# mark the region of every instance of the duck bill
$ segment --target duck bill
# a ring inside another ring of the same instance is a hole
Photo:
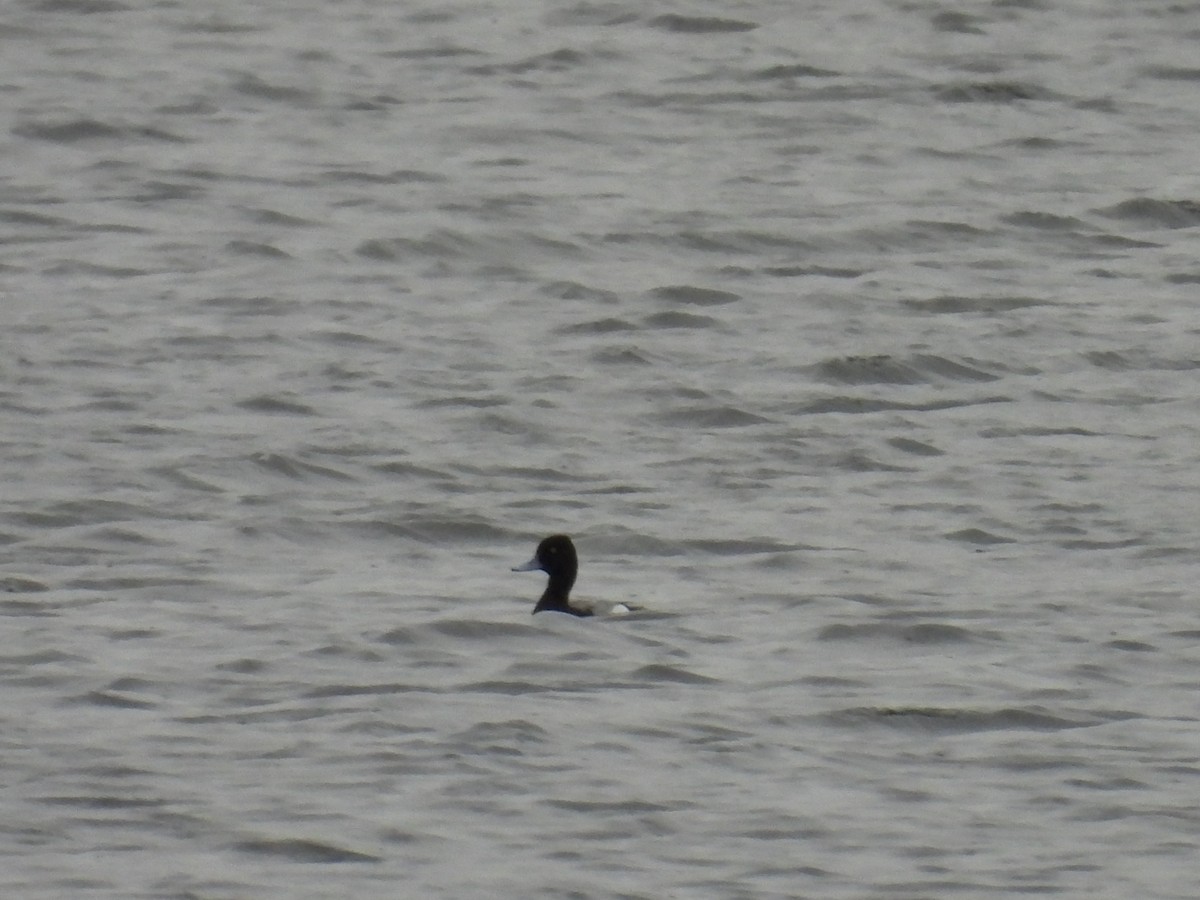
[[[541,569],[541,565],[536,557],[523,564],[512,568],[512,571],[517,572],[533,571]]]

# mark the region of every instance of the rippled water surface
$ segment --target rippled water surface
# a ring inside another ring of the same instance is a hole
[[[0,181],[0,395],[4,806],[0,894],[16,898],[763,898],[1194,897],[1200,837],[1200,622],[1197,509],[1200,505],[1199,5],[1158,2],[552,3],[135,3],[128,0],[27,0],[0,12],[3,177]],[[650,611],[610,622],[530,613],[545,577],[508,572],[551,532],[572,533],[582,558],[579,593],[645,605]]]

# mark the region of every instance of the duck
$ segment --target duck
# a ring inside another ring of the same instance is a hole
[[[599,615],[623,615],[640,608],[628,604],[571,599],[570,592],[576,580],[578,568],[578,559],[575,546],[570,537],[564,534],[555,534],[541,540],[532,559],[522,565],[512,568],[513,572],[542,571],[549,575],[547,587],[533,610],[533,614],[545,611],[559,612],[579,617],[587,617]]]

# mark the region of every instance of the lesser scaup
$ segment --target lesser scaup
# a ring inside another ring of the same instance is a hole
[[[599,615],[623,615],[638,608],[622,603],[609,603],[581,600],[570,600],[569,595],[577,577],[578,563],[575,546],[568,536],[559,534],[547,537],[540,542],[532,559],[523,565],[514,567],[513,571],[531,571],[540,570],[548,573],[549,581],[544,593],[533,610],[534,614],[543,611],[556,611],[580,617]]]

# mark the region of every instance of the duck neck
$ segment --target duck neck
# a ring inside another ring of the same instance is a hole
[[[557,611],[579,616],[591,615],[590,611],[582,611],[571,607],[568,602],[570,591],[573,586],[574,578],[561,575],[551,575],[550,579],[545,591],[534,609],[534,613],[545,611]]]

